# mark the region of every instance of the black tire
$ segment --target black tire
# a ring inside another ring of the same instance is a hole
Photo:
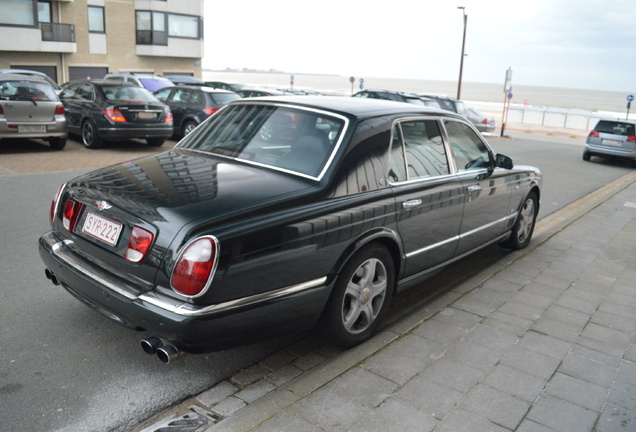
[[[536,219],[538,211],[538,198],[535,192],[530,192],[526,198],[518,213],[517,218],[513,227],[509,238],[502,245],[503,247],[514,250],[523,249],[529,245],[534,229],[536,223]]]
[[[591,157],[591,154],[588,152],[584,151],[582,157],[583,160],[586,161],[590,161]]]
[[[101,148],[103,145],[103,140],[99,136],[97,128],[94,123],[90,120],[85,120],[81,127],[81,136],[82,142],[86,148],[93,149]]]
[[[165,138],[147,138],[146,140],[148,145],[152,147],[159,147],[163,145],[166,140]]]
[[[60,150],[62,149],[66,146],[67,138],[57,137],[53,137],[55,138],[50,138],[48,141],[51,148],[55,150]]]
[[[379,244],[373,243],[366,246],[356,253],[344,267],[338,278],[319,324],[319,330],[325,340],[335,345],[343,347],[351,347],[361,343],[370,338],[377,330],[390,305],[395,285],[394,263],[391,255],[387,249]]]
[[[198,125],[196,122],[192,121],[188,121],[183,125],[182,130],[182,134],[184,137],[194,130]]]

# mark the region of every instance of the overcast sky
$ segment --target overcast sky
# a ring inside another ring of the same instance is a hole
[[[632,0],[377,0],[228,0],[224,1],[205,1],[205,54],[202,65],[206,68],[221,69],[229,68],[274,69],[290,73],[312,73],[362,77],[406,78],[430,80],[458,81],[464,17],[457,6],[464,6],[468,17],[463,82],[503,83],[508,66],[513,69],[513,84],[635,92],[636,88],[636,2]]]

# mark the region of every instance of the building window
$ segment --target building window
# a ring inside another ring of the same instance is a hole
[[[3,13],[0,13],[0,24],[16,25],[23,26],[36,26],[37,12],[33,0],[0,0],[0,9]]]
[[[47,1],[38,1],[37,5],[38,9],[38,21],[41,23],[52,23],[51,2]]]
[[[169,14],[168,21],[169,37],[179,37],[200,39],[200,28],[200,22],[199,17],[195,16]]]
[[[168,45],[168,36],[166,30],[166,14],[162,12],[138,11],[136,13],[137,35],[137,44],[154,45]]]
[[[88,6],[88,28],[89,32],[94,33],[105,33],[105,28],[104,7]]]
[[[136,11],[136,36],[137,44],[144,45],[168,45],[168,37],[174,37],[200,39],[202,34],[200,17],[187,15],[167,14],[162,12],[146,11]]]

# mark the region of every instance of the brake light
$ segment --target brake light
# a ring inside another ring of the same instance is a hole
[[[129,241],[126,253],[126,260],[135,263],[140,262],[147,254],[153,242],[154,236],[151,232],[142,228],[135,226],[132,231]]]
[[[166,115],[165,123],[173,122],[173,115],[171,111],[168,111]]]
[[[218,258],[218,250],[219,248],[217,239],[211,236],[206,236],[195,240],[188,244],[181,252],[174,266],[171,278],[171,285],[173,290],[178,293],[191,297],[197,297],[205,293],[210,284],[215,271]]]
[[[485,117],[482,121],[483,124],[489,124],[489,120],[486,118]]]
[[[51,226],[52,224],[56,214],[59,200],[66,185],[67,184],[62,184],[58,189],[52,201],[50,210],[49,219]]]
[[[215,113],[221,109],[218,107],[214,108],[212,107],[208,107],[210,108],[205,108],[204,111],[206,114],[211,115]]]
[[[3,115],[4,113],[2,106],[1,104],[0,106],[0,115]]]
[[[114,122],[126,122],[126,120],[122,113],[118,110],[106,109],[103,112],[105,117],[110,120]]]
[[[73,200],[67,200],[64,204],[62,218],[63,225],[70,233],[74,229],[80,213],[82,206],[81,204]]]
[[[62,104],[60,104],[56,106],[55,114],[58,115],[64,115],[65,113],[64,105]]]
[[[591,137],[598,137],[600,136],[599,132],[593,130],[591,131],[590,132],[588,136]]]
[[[628,137],[626,141],[629,142],[636,142],[636,136],[632,136]]]

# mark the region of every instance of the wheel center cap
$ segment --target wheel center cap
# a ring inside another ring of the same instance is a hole
[[[369,289],[364,289],[361,295],[361,299],[362,303],[366,303],[370,300],[371,296],[371,293]]]

